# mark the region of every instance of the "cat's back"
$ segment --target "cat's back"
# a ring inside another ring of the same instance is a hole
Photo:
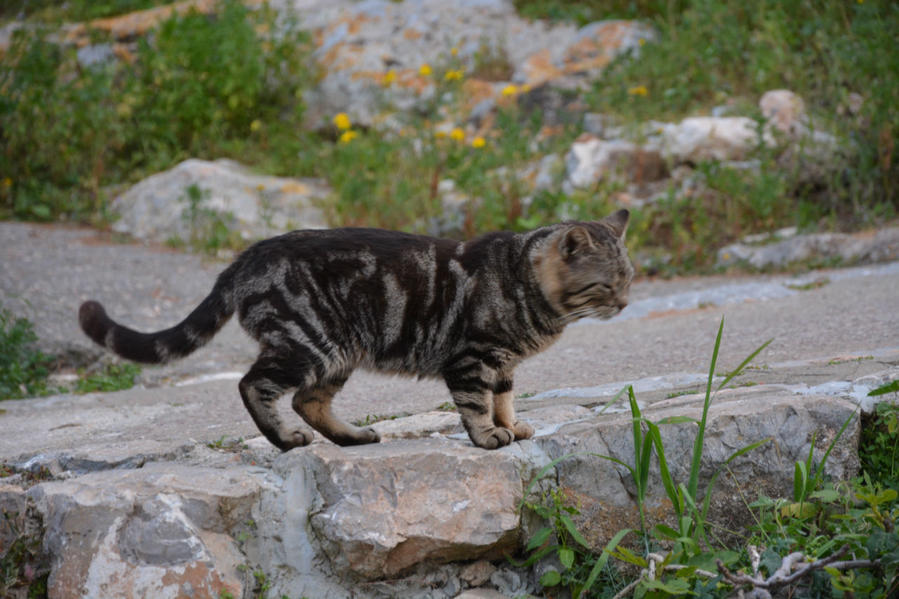
[[[271,260],[281,258],[304,261],[309,260],[318,261],[333,256],[348,257],[354,254],[387,260],[407,257],[412,253],[421,251],[447,256],[453,255],[460,243],[451,240],[407,233],[373,228],[344,227],[344,228],[313,230],[298,230],[258,242],[246,250],[239,259],[244,261]]]

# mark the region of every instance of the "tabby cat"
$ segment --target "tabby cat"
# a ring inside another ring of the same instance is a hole
[[[533,435],[532,427],[516,419],[513,407],[513,369],[525,358],[550,346],[567,324],[584,317],[610,318],[625,308],[633,271],[623,241],[630,213],[621,210],[597,222],[566,222],[519,234],[500,231],[464,242],[365,228],[296,231],[253,244],[220,274],[210,294],[178,325],[156,333],[140,333],[112,321],[98,301],[86,301],[79,310],[81,328],[95,342],[131,361],[158,364],[184,357],[208,342],[236,310],[241,325],[260,345],[259,357],[238,385],[243,402],[258,427],[271,443],[284,451],[311,443],[311,431],[286,426],[274,406],[280,395],[293,390],[292,408],[313,428],[340,446],[378,442],[380,436],[371,428],[357,428],[337,418],[330,407],[332,399],[356,367],[401,374],[444,378],[473,444],[490,450]]]

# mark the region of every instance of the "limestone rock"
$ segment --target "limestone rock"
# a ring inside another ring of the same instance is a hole
[[[0,558],[4,557],[23,530],[25,521],[26,502],[24,489],[17,485],[0,483]]]
[[[259,493],[260,485],[247,469],[236,468],[227,472],[159,462],[137,470],[99,472],[64,481],[43,483],[29,490],[28,495],[42,516],[45,526],[44,545],[53,560],[48,586],[50,596],[64,599],[69,597],[136,596],[171,598],[186,596],[216,598],[224,591],[242,597],[244,581],[237,567],[244,561],[229,533],[249,517],[251,507]]]
[[[209,219],[219,218],[229,229],[237,231],[243,239],[259,239],[298,228],[320,228],[326,225],[323,213],[315,204],[329,193],[327,186],[319,180],[286,178],[257,175],[235,162],[223,159],[212,162],[190,158],[170,170],[150,176],[114,200],[113,207],[122,217],[112,226],[114,230],[132,235],[140,239],[165,242],[173,238],[188,242],[195,228],[209,226]]]
[[[865,232],[852,234],[836,233],[822,233],[799,235],[764,245],[754,244],[746,240],[723,247],[718,252],[718,264],[724,266],[739,263],[746,263],[756,268],[763,268],[773,266],[783,266],[791,263],[809,260],[822,262],[836,259],[846,263],[868,263],[883,262],[899,258],[899,228],[888,228],[873,232]]]
[[[763,116],[773,128],[792,139],[799,137],[804,131],[807,121],[804,102],[801,97],[789,90],[771,90],[763,94],[759,101],[759,107]]]
[[[467,584],[472,587],[477,587],[481,586],[487,582],[496,569],[489,561],[483,560],[478,560],[463,568],[460,574],[460,578]]]
[[[706,160],[733,161],[744,160],[752,149],[759,144],[758,127],[756,121],[747,117],[690,117],[676,124],[662,124],[659,128],[658,143],[664,155],[675,163],[695,163]]]
[[[311,515],[311,527],[325,547],[335,570],[371,579],[396,575],[421,561],[446,561],[498,555],[516,545],[519,520],[517,506],[523,490],[518,465],[509,451],[488,452],[455,442],[436,440],[418,440],[354,448],[341,448],[331,445],[312,446],[305,452],[292,452],[281,458],[280,468],[293,469],[305,461],[311,469],[322,503],[321,509]]]
[[[601,140],[585,134],[573,144],[565,158],[568,183],[577,188],[588,188],[603,180],[622,180],[639,182],[654,181],[664,178],[667,174],[667,167],[659,151],[622,140]]]

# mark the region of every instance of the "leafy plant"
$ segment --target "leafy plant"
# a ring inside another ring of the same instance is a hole
[[[866,425],[862,427],[859,445],[859,454],[862,470],[873,480],[899,492],[899,408],[896,404],[884,401],[875,406],[874,414],[867,419]],[[899,391],[899,381],[894,381],[869,392],[869,396],[877,396]]]
[[[559,567],[545,570],[539,581],[542,586],[548,588],[560,586],[567,588],[573,597],[589,596],[589,591],[600,577],[604,577],[608,584],[622,586],[615,573],[609,566],[608,561],[613,551],[627,534],[634,531],[625,528],[612,537],[599,557],[592,553],[590,545],[578,531],[571,516],[579,514],[578,509],[570,505],[562,490],[556,489],[544,494],[540,502],[527,499],[534,482],[539,480],[562,459],[568,459],[573,453],[551,462],[532,482],[522,501],[521,507],[526,507],[548,523],[535,532],[529,540],[525,550],[531,554],[525,561],[516,565],[523,567],[530,566],[550,555],[554,555]]]
[[[0,306],[0,400],[35,396],[48,393],[47,380],[49,373],[49,366],[53,359],[36,348],[37,337],[33,329],[33,325],[28,319],[15,317],[11,312]]]
[[[84,375],[75,383],[74,391],[78,393],[103,392],[110,392],[128,389],[134,386],[137,378],[141,371],[141,367],[137,364],[127,363],[109,363],[100,371]]]

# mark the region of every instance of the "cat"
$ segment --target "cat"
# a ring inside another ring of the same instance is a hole
[[[154,333],[141,333],[115,323],[97,301],[86,301],[79,309],[80,327],[94,342],[131,361],[158,364],[184,357],[207,343],[236,311],[241,325],[260,345],[259,357],[239,383],[241,399],[263,435],[283,451],[311,443],[311,431],[286,426],[274,405],[281,395],[293,390],[292,408],[313,428],[340,446],[379,442],[379,435],[371,428],[358,428],[337,418],[330,403],[356,367],[422,377],[443,377],[472,443],[491,450],[533,436],[534,428],[516,419],[513,407],[513,370],[521,360],[545,349],[557,339],[567,324],[585,317],[610,318],[624,309],[634,271],[623,243],[630,213],[623,209],[595,222],[564,222],[523,233],[495,232],[464,242],[368,228],[295,231],[253,244],[219,275],[210,294],[179,325]]]

